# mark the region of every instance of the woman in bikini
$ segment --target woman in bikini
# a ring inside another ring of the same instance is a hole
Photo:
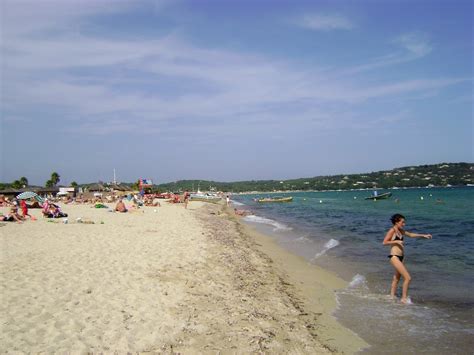
[[[432,234],[422,234],[412,233],[404,230],[405,222],[405,217],[400,214],[396,214],[391,217],[391,220],[393,227],[389,229],[383,241],[383,245],[390,245],[391,247],[389,258],[392,265],[395,269],[395,273],[392,281],[390,295],[394,298],[401,276],[403,276],[403,283],[401,303],[408,303],[408,289],[411,277],[403,263],[404,255],[404,249],[403,240],[405,235],[411,238],[421,238],[432,239]]]

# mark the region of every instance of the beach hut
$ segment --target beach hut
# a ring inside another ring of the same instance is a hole
[[[106,187],[101,183],[95,183],[85,187],[86,196],[88,196],[87,192],[90,193],[92,193],[94,197],[102,196],[102,194],[105,190],[106,192]]]
[[[92,192],[100,192],[105,191],[105,186],[103,184],[99,183],[93,183],[85,188],[87,191]]]
[[[122,184],[112,184],[111,183],[110,188],[113,192],[125,192],[130,190],[130,187],[127,186]]]
[[[59,191],[59,187],[55,186],[51,187],[38,188],[37,190],[32,189],[37,193],[37,194],[44,197],[51,196],[55,196]]]
[[[10,200],[20,193],[25,191],[27,190],[22,189],[6,188],[8,189],[0,190],[0,195],[2,195]]]
[[[75,197],[76,191],[77,190],[73,187],[59,187],[59,191],[57,194],[57,196],[64,196]]]

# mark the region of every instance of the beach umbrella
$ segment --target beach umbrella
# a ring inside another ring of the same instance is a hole
[[[37,195],[33,197],[35,198],[34,199],[40,203],[43,204],[45,201],[41,196]]]
[[[25,191],[16,196],[17,199],[27,199],[34,198],[39,195],[36,193],[32,191]]]

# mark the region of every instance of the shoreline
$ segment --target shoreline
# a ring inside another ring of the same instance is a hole
[[[472,295],[465,291],[467,285],[472,284],[472,257],[465,251],[472,246],[472,191],[468,189],[400,191],[397,203],[375,203],[362,201],[359,194],[331,193],[325,201],[322,195],[303,194],[291,204],[276,204],[262,207],[251,200],[252,196],[235,197],[237,210],[249,210],[251,216],[242,218],[242,222],[270,237],[284,249],[301,256],[309,263],[317,265],[334,273],[348,282],[349,286],[336,292],[338,306],[333,314],[340,324],[352,330],[371,345],[360,353],[379,353],[394,350],[403,352],[418,351],[428,351],[440,353],[464,353],[472,348],[472,342],[466,335],[472,333],[472,320],[469,316]],[[388,219],[395,211],[410,217],[409,229],[418,233],[428,231],[436,237],[427,244],[416,239],[407,240],[407,266],[414,281],[410,289],[411,305],[406,307],[399,302],[401,291],[400,283],[396,299],[389,296],[393,268],[386,258],[386,247],[382,245],[383,233],[389,224]],[[453,350],[448,344],[458,344]],[[439,289],[440,282],[446,286]]]
[[[305,258],[285,249],[277,243],[275,239],[258,231],[250,225],[246,224],[233,214],[231,208],[225,208],[229,218],[235,222],[239,231],[253,239],[259,251],[272,260],[273,266],[282,276],[282,282],[289,284],[291,294],[305,314],[304,320],[309,328],[315,326],[318,339],[331,350],[337,353],[346,353],[353,354],[371,346],[351,330],[345,327],[332,315],[338,306],[335,293],[339,290],[347,287],[349,283],[330,271],[326,270],[319,266],[309,263]]]
[[[3,251],[1,258],[2,301],[1,312],[5,319],[0,337],[2,351],[48,352],[72,351],[77,352],[208,352],[213,351],[322,353],[354,353],[366,344],[353,333],[338,323],[331,315],[336,305],[334,290],[345,286],[345,282],[277,246],[270,239],[251,230],[218,205],[192,201],[186,211],[183,206],[163,204],[160,208],[144,208],[138,213],[118,214],[92,208],[87,205],[68,205],[63,208],[69,215],[69,225],[57,220],[52,223],[40,217],[40,210],[29,210],[38,220],[18,224],[11,222],[0,228],[0,235]],[[92,225],[73,223],[78,217],[96,222]]]

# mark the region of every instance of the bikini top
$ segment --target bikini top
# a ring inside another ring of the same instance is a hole
[[[399,235],[395,233],[394,232],[394,237],[392,237],[392,241],[398,240],[403,241],[404,238],[402,234],[400,235]]]

